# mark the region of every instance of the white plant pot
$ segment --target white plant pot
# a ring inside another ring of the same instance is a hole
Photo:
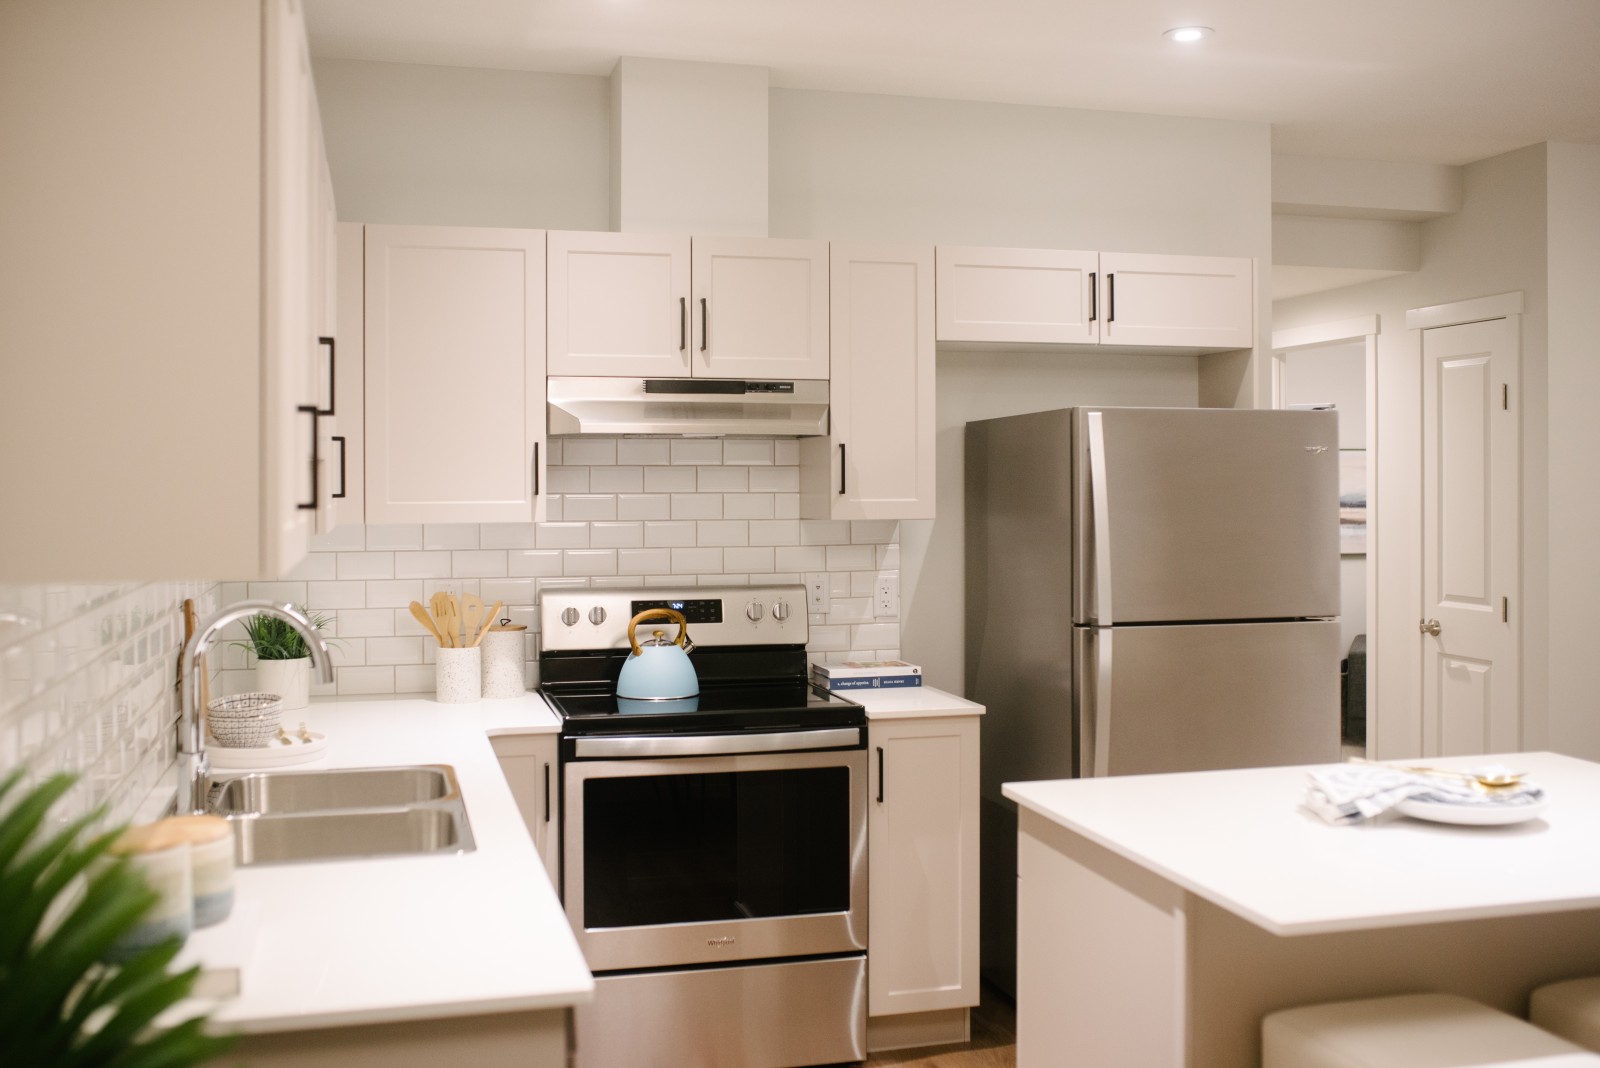
[[[282,707],[285,711],[306,708],[309,703],[310,657],[304,657],[290,660],[258,660],[256,667],[257,691],[267,693],[278,693],[282,699]]]

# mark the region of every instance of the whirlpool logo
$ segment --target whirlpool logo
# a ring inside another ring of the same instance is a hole
[[[706,940],[709,947],[724,947],[733,945],[736,940],[734,936],[722,936]]]

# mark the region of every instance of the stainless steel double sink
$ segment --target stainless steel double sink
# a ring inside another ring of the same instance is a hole
[[[475,845],[454,769],[447,765],[412,765],[408,766],[252,773],[219,783],[211,790],[209,810],[230,820],[235,836],[235,860],[240,865],[280,864],[310,861],[472,851]]]

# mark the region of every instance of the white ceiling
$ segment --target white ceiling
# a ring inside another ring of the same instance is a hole
[[[551,0],[306,0],[315,56],[605,75],[622,55],[764,65],[774,86],[967,99],[1270,122],[1277,154],[1460,164],[1547,139],[1600,144],[1600,0]],[[1197,46],[1175,46],[1160,36],[1170,26],[1196,23],[1215,27],[1215,36]]]

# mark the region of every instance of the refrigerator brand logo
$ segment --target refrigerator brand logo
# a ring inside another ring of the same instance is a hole
[[[1329,446],[1325,445],[1309,445],[1304,447],[1305,451],[1316,454],[1329,451]]]
[[[734,936],[720,936],[722,937],[712,938],[707,940],[708,946],[715,947],[730,946],[734,944],[736,940]]]

